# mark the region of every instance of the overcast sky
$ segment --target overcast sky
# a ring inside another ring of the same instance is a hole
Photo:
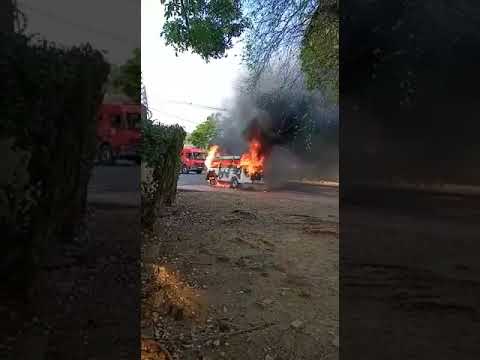
[[[41,0],[19,0],[19,5],[28,17],[27,33],[39,33],[42,37],[62,45],[71,46],[89,42],[95,48],[106,51],[106,59],[113,63],[122,64],[130,57],[134,48],[139,46],[141,41],[143,78],[147,89],[148,101],[155,119],[168,124],[180,124],[189,132],[215,110],[189,105],[183,105],[173,102],[185,102],[197,105],[222,108],[228,107],[228,100],[232,98],[235,84],[243,68],[241,64],[241,45],[237,45],[228,52],[228,57],[220,60],[213,60],[207,64],[197,55],[182,53],[176,57],[172,47],[166,47],[160,34],[163,23],[163,7],[158,0],[142,0],[139,7],[140,0]]]
[[[37,33],[42,37],[62,45],[71,46],[89,42],[95,48],[106,51],[106,57],[110,62],[118,64],[124,63],[131,55],[134,48],[140,46],[140,0],[51,0],[18,0],[19,8],[24,11],[28,19],[27,33]]]
[[[242,72],[241,57],[241,46],[237,45],[228,52],[228,57],[224,59],[214,60],[207,64],[197,55],[186,53],[180,53],[177,58],[172,48],[165,46],[164,39],[159,36],[163,25],[163,8],[158,0],[142,0],[141,22],[142,62],[143,79],[146,86],[149,105],[155,118],[164,123],[172,124],[177,123],[181,125],[189,132],[193,130],[197,124],[204,120],[213,110],[192,106],[176,104],[171,102],[186,102],[198,105],[223,108],[227,106],[228,99],[232,98],[236,81]]]

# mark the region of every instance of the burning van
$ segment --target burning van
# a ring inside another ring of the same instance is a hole
[[[258,147],[254,142],[250,144],[249,151],[239,156],[229,156],[219,155],[219,146],[213,146],[210,150],[205,163],[207,170],[206,180],[213,186],[228,186],[232,188],[237,188],[244,185],[264,184],[263,177],[263,156],[259,156]]]
[[[217,156],[211,163],[210,168],[208,166],[206,180],[213,186],[228,186],[232,188],[236,188],[246,184],[263,184],[263,171],[259,170],[252,173],[249,171],[248,166],[241,165],[241,156]]]

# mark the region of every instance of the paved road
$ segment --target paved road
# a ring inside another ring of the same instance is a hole
[[[115,166],[95,166],[89,186],[89,195],[88,193],[89,202],[102,205],[127,206],[132,206],[136,207],[140,205],[140,167],[130,162],[120,162]]]
[[[95,166],[89,188],[89,201],[92,203],[119,206],[140,206],[140,167],[130,163],[124,163],[113,166]],[[294,199],[304,201],[325,201],[334,203],[338,202],[338,188],[333,188],[316,186],[312,187],[305,186],[301,188],[291,188],[287,190],[264,192],[260,190],[254,192],[243,190],[238,190],[251,194],[245,196],[254,196],[269,197],[281,199]],[[205,180],[205,174],[195,174],[180,174],[178,181],[178,186],[179,190],[189,191],[228,192],[237,191],[226,188],[217,188],[209,186]]]
[[[226,192],[243,191],[245,196],[264,197],[280,200],[294,200],[310,202],[321,202],[336,207],[339,199],[338,187],[299,185],[291,185],[281,190],[276,190],[265,192],[262,188],[258,188],[257,191],[239,190],[235,190],[227,188],[220,188],[209,186],[205,180],[205,174],[181,174],[178,181],[178,189],[186,191],[219,192]]]
[[[207,184],[205,179],[206,175],[202,173],[202,174],[191,173],[189,174],[180,174],[178,181],[178,186],[189,185],[203,185]]]
[[[138,206],[140,203],[140,196],[139,192],[140,186],[140,167],[134,163],[126,161],[124,162],[118,161],[115,166],[95,166],[92,175],[89,186],[89,202],[97,204],[117,205]],[[204,174],[190,174],[188,175],[180,175],[179,180],[179,186],[186,185],[205,185]]]

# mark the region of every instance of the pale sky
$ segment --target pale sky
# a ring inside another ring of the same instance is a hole
[[[137,0],[80,0],[18,0],[19,7],[28,16],[27,33],[37,33],[42,37],[59,45],[72,46],[88,42],[96,49],[106,51],[106,57],[109,62],[119,64],[124,63],[132,54],[133,49],[140,46],[140,7]]]
[[[211,113],[216,111],[194,106],[176,104],[171,102],[185,102],[205,106],[223,108],[228,107],[228,101],[232,98],[236,81],[242,73],[241,56],[242,49],[240,43],[228,52],[228,57],[220,60],[212,60],[207,64],[200,56],[189,53],[179,53],[177,58],[173,49],[166,46],[160,35],[163,24],[163,7],[158,0],[142,0],[141,18],[142,70],[144,83],[146,87],[148,102],[154,118],[165,124],[179,124],[184,127],[186,131],[190,132]]]
[[[181,53],[176,57],[172,47],[166,47],[160,35],[163,23],[163,7],[158,0],[141,0],[141,10],[137,0],[41,0],[19,0],[19,5],[28,17],[27,33],[38,33],[43,37],[60,45],[70,46],[88,42],[95,48],[106,51],[106,59],[112,63],[123,64],[132,54],[132,50],[139,46],[141,40],[143,79],[147,89],[148,101],[155,119],[167,124],[181,124],[189,133],[214,110],[194,106],[175,104],[171,102],[184,102],[205,106],[223,108],[228,107],[228,100],[233,97],[235,83],[242,71],[241,56],[242,49],[240,43],[229,51],[227,58],[212,61],[208,64],[197,55],[189,53]]]

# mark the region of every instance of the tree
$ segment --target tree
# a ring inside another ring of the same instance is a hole
[[[329,99],[338,102],[339,76],[339,25],[338,6],[336,2],[330,1],[317,9],[308,27],[304,38],[302,42],[302,47],[300,55],[301,66],[305,76],[307,86],[311,89],[322,89]]]
[[[0,33],[12,34],[13,32],[19,33],[23,33],[26,27],[27,19],[25,14],[20,8],[17,0],[0,0]]]
[[[246,34],[246,44],[245,48],[244,59],[251,71],[255,83],[264,71],[273,62],[288,63],[293,58],[297,58],[301,42],[304,36],[307,27],[318,5],[318,0],[244,0],[246,7],[248,10],[247,15],[252,25]]]
[[[216,59],[225,56],[225,52],[233,46],[232,40],[236,37],[240,36],[247,24],[246,19],[243,17],[239,0],[160,0],[165,6],[165,17],[166,21],[163,27],[162,35],[166,40],[167,45],[173,46],[176,52],[183,52],[188,50],[200,55],[203,59],[207,61],[212,58]]]
[[[124,94],[136,102],[140,102],[141,94],[141,52],[138,48],[133,51],[133,56],[123,65],[119,67],[113,67],[110,76],[109,86],[111,90],[121,91]]]
[[[232,47],[232,39],[239,36],[246,30],[244,55],[243,59],[250,70],[251,80],[250,88],[254,88],[259,79],[272,64],[283,67],[286,73],[294,72],[296,67],[290,65],[299,59],[310,89],[323,88],[332,99],[336,99],[338,90],[338,35],[339,31],[338,0],[264,0],[162,0],[165,5],[165,16],[167,20],[162,33],[168,45],[173,46],[177,52],[189,50],[200,55],[206,60],[225,56],[225,51]],[[286,74],[285,79],[291,78],[290,74]]]
[[[208,148],[208,146],[212,144],[212,140],[217,136],[218,132],[218,114],[213,114],[208,116],[206,120],[198,125],[194,131],[189,135],[188,141],[193,145],[202,148]]]
[[[110,66],[110,70],[108,78],[106,85],[107,89],[107,92],[114,92],[119,91],[118,86],[118,80],[120,76],[121,72],[120,71],[120,66],[116,64],[111,64]]]

